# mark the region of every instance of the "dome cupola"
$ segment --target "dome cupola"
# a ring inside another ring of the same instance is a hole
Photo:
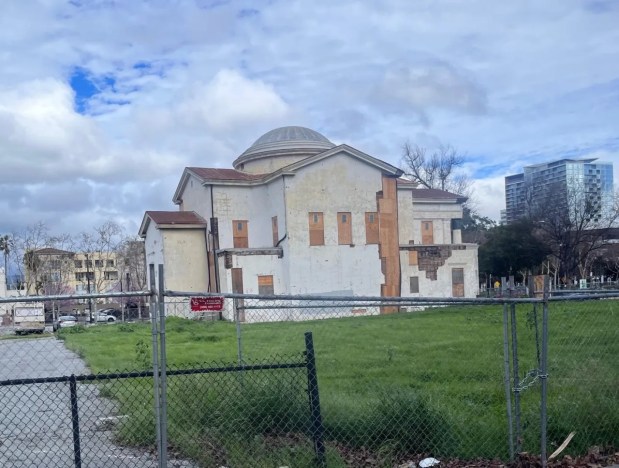
[[[298,161],[333,148],[334,144],[321,134],[308,128],[297,126],[288,126],[271,130],[259,138],[243,153],[233,162],[233,168],[252,173],[269,173]]]

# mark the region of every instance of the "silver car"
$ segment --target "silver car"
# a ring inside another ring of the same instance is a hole
[[[106,322],[108,323],[115,322],[117,318],[104,312],[99,312],[96,317],[96,322]]]
[[[60,316],[53,324],[53,330],[56,331],[62,328],[75,327],[78,323],[77,318],[74,316]]]

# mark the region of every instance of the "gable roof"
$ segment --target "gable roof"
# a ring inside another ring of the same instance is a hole
[[[187,169],[203,180],[219,180],[242,181],[260,180],[269,174],[253,174],[233,169],[213,168],[188,167]]]
[[[412,190],[413,201],[429,201],[427,202],[436,201],[445,201],[450,200],[454,201],[458,203],[462,203],[466,201],[467,197],[456,194],[438,189],[426,188],[419,188]]]
[[[181,228],[188,229],[204,229],[207,225],[206,220],[193,211],[146,211],[143,218],[139,232],[140,237],[145,237],[150,223],[151,221],[155,223],[158,228],[163,229],[177,229]]]
[[[347,145],[343,144],[296,162],[270,173],[262,174],[254,174],[232,169],[186,167],[173,197],[173,202],[179,205],[182,200],[181,195],[189,179],[192,175],[198,178],[205,185],[259,185],[267,183],[276,178],[285,175],[293,175],[301,169],[328,158],[343,153],[374,167],[383,172],[395,177],[401,176],[403,171],[396,167]]]

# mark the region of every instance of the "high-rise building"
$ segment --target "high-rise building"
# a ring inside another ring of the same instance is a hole
[[[552,203],[553,208],[559,207],[567,210],[576,204],[587,205],[587,214],[594,220],[602,219],[606,210],[611,210],[613,197],[613,164],[606,162],[597,162],[596,158],[589,159],[564,159],[547,163],[525,166],[523,173],[513,175],[505,177],[506,222],[510,223],[527,214],[527,210],[544,209],[548,203]]]

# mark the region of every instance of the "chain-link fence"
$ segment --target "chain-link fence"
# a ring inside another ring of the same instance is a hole
[[[87,322],[82,320],[54,331],[48,320],[42,333],[15,334],[19,327],[14,322],[0,327],[0,466],[265,466],[397,466],[431,456],[444,460],[509,459],[524,451],[548,456],[575,432],[561,454],[582,455],[593,449],[603,453],[619,446],[619,417],[616,411],[619,383],[619,327],[619,291],[598,296],[539,299],[434,299],[223,295],[196,295],[213,298],[214,310],[194,311],[187,293],[160,291],[158,295],[145,292],[133,298],[152,300],[150,322]],[[29,298],[24,304],[43,304],[45,311],[63,298]],[[24,309],[19,312],[24,317],[37,315]]]
[[[507,460],[522,452],[551,455],[572,432],[576,433],[561,454],[582,455],[591,450],[611,451],[619,445],[619,422],[616,411],[619,370],[615,364],[619,341],[619,292],[611,292],[602,296],[573,296],[566,300],[520,299],[493,300],[327,297],[267,297],[243,295],[225,295],[218,332],[225,336],[229,345],[219,351],[227,359],[254,359],[289,350],[297,335],[311,329],[316,343],[326,444],[344,464],[355,466],[363,456],[373,458],[379,466],[390,466],[427,455],[453,459],[498,458]],[[186,300],[178,302],[177,292],[166,297],[166,310],[190,310]],[[234,333],[236,357],[230,344]]]

